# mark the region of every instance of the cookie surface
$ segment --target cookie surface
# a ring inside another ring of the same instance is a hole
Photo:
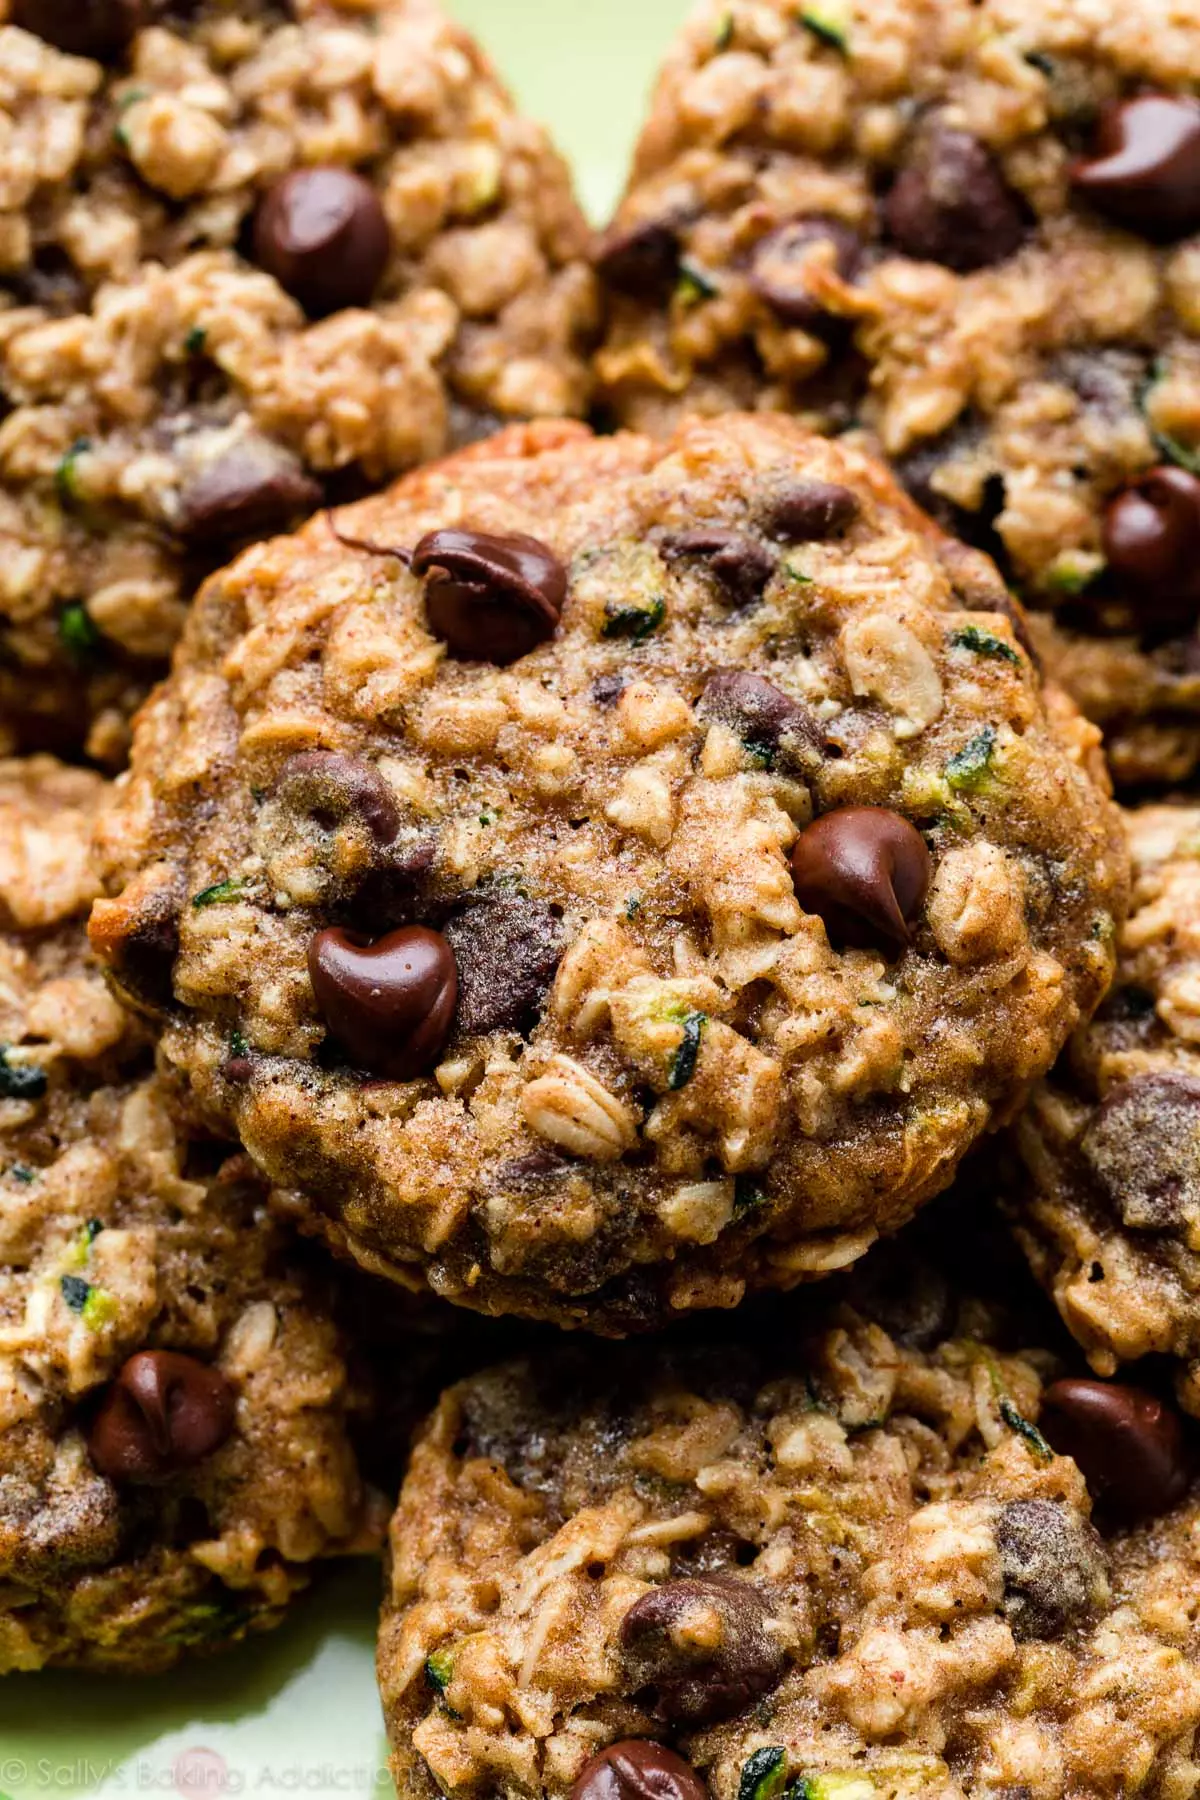
[[[170,651],[195,584],[239,544],[298,523],[331,494],[355,493],[514,417],[579,412],[588,394],[585,359],[595,306],[585,230],[564,168],[540,128],[520,119],[476,44],[427,0],[252,0],[179,6],[107,0],[78,9],[54,0],[4,0],[0,28],[0,119],[7,149],[0,193],[0,387],[6,411],[0,441],[0,538],[7,570],[0,596],[0,717],[17,745],[54,748],[85,740],[92,755],[116,763],[126,746],[126,717]]]
[[[346,1433],[351,1397],[328,1294],[267,1214],[265,1186],[245,1155],[186,1133],[170,1086],[153,1075],[148,1036],[122,1014],[87,951],[82,915],[96,888],[87,864],[87,835],[102,786],[97,778],[38,759],[0,765],[0,1324],[0,1672],[64,1665],[132,1672],[159,1669],[278,1622],[313,1559],[367,1542],[368,1504]]]
[[[918,498],[954,530],[995,554],[1034,611],[1038,639],[1058,676],[1105,732],[1119,781],[1175,781],[1200,759],[1200,660],[1196,645],[1200,535],[1200,271],[1194,234],[1200,226],[1200,14],[1194,2],[1131,8],[1108,1],[924,0],[919,6],[818,0],[807,6],[711,1],[684,28],[661,74],[625,198],[599,257],[612,300],[609,332],[598,362],[601,387],[618,420],[660,431],[686,412],[776,406],[825,431],[866,430]]]
[[[1200,1412],[1200,1039],[1196,997],[1200,950],[1200,806],[1181,803],[1139,808],[1126,814],[1134,861],[1133,909],[1121,936],[1117,980],[1093,1023],[1076,1033],[1053,1076],[1037,1088],[1015,1131],[1029,1181],[1012,1211],[1033,1264],[1098,1371],[1111,1375],[1121,1363],[1159,1352],[1177,1360],[1179,1396],[1192,1412]]]
[[[395,1520],[378,1662],[398,1792],[407,1800],[495,1791],[594,1800],[609,1794],[728,1800],[788,1792],[818,1800],[1059,1800],[1173,1793],[1194,1777],[1200,1702],[1196,1633],[1196,1487],[1189,1491],[1178,1418],[1150,1395],[1073,1377],[995,1310],[902,1259],[883,1280],[831,1305],[786,1303],[759,1336],[740,1318],[728,1341],[685,1348],[631,1344],[497,1369],[451,1389],[420,1438]],[[1154,1465],[1155,1480],[1119,1518],[1107,1483],[1120,1459],[1123,1453]],[[1108,1411],[1076,1462],[1052,1449],[1039,1426],[1065,1435],[1089,1405]]]
[[[1125,872],[1117,815],[1083,770],[1089,727],[1044,698],[1005,591],[988,564],[932,532],[878,465],[781,420],[749,417],[687,427],[668,445],[561,424],[519,428],[240,559],[198,598],[175,673],[141,717],[132,773],[100,835],[110,895],[93,913],[92,937],[116,981],[165,1012],[164,1050],[223,1129],[231,1127],[276,1182],[313,1196],[313,1222],[361,1260],[469,1306],[623,1329],[690,1307],[735,1304],[746,1285],[789,1285],[846,1262],[945,1185],[968,1143],[1007,1114],[1108,982]]]

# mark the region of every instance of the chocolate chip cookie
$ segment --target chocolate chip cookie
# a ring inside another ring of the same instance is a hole
[[[126,718],[171,649],[196,581],[244,543],[297,523],[329,497],[359,491],[514,417],[580,412],[587,394],[586,356],[595,307],[585,228],[564,169],[541,130],[518,117],[478,47],[428,0],[207,0],[185,6],[166,0],[0,0],[0,122],[5,150],[0,186],[0,544],[0,715],[9,745],[77,746],[114,763],[126,748]]]
[[[1103,0],[1066,0],[1049,7],[1013,0],[929,0],[929,4],[710,0],[684,28],[662,74],[624,202],[599,252],[612,306],[598,369],[608,404],[623,422],[663,430],[684,411],[777,406],[826,431],[864,430],[892,460],[911,491],[951,529],[994,554],[1033,609],[1036,639],[1086,713],[1104,725],[1117,778],[1128,783],[1182,779],[1200,757],[1200,267],[1200,32],[1190,9],[1161,15]]]
[[[37,760],[0,768],[0,1673],[54,1664],[127,1671],[155,1670],[277,1623],[315,1558],[372,1542],[375,1523],[348,1441],[351,1390],[327,1292],[267,1214],[265,1185],[242,1152],[188,1131],[170,1084],[153,1076],[147,1035],[121,1011],[87,951],[82,914],[96,889],[87,862],[87,835],[101,786],[98,778]]]
[[[1177,1360],[1179,1397],[1191,1412],[1200,1409],[1200,805],[1181,803],[1143,807],[1127,814],[1134,864],[1134,908],[1121,936],[1117,982],[1092,1023],[1075,1034],[1054,1076],[1037,1088],[1016,1132],[1028,1183],[1013,1207],[1017,1228],[1035,1267],[1097,1370],[1110,1375],[1123,1362],[1158,1352]]]
[[[395,1519],[378,1663],[398,1791],[413,1800],[504,1791],[563,1800],[956,1800],[1117,1800],[1133,1791],[1164,1800],[1194,1779],[1200,1710],[1196,1525],[1200,1502],[1186,1430],[1168,1402],[1148,1391],[1081,1377],[1028,1336],[1028,1295],[1014,1291],[1015,1319],[884,1247],[866,1260],[862,1288],[814,1309],[783,1302],[762,1326],[683,1346],[631,1344],[504,1366],[451,1389],[420,1437]]]
[[[220,1129],[233,1129],[274,1180],[311,1197],[311,1223],[367,1265],[470,1306],[622,1331],[692,1308],[735,1304],[747,1286],[792,1285],[849,1262],[943,1186],[971,1141],[1007,1116],[1109,982],[1126,875],[1118,816],[1084,769],[1094,731],[1041,689],[1017,610],[988,562],[935,533],[879,466],[780,417],[690,424],[665,444],[555,423],[516,428],[241,558],[198,597],[173,674],[140,717],[132,772],[100,834],[108,895],[93,911],[92,939],[120,991],[164,1018],[163,1048]]]

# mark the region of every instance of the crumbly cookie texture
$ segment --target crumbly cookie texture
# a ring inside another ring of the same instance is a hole
[[[1190,1411],[1200,1413],[1200,806],[1182,804],[1146,806],[1127,813],[1134,865],[1133,908],[1121,935],[1117,981],[1092,1024],[1077,1031],[1053,1077],[1038,1086],[1015,1131],[1028,1179],[1011,1211],[1034,1267],[1098,1372],[1112,1374],[1120,1363],[1158,1352],[1178,1360],[1178,1394]]]
[[[787,409],[821,430],[866,429],[927,507],[993,554],[1042,615],[1042,641],[1081,706],[1104,726],[1119,781],[1180,780],[1200,759],[1199,587],[1194,572],[1200,551],[1200,265],[1195,198],[1200,160],[1200,11],[1193,0],[1151,0],[1135,10],[1111,0],[923,0],[915,5],[888,0],[711,0],[697,9],[667,59],[635,159],[630,186],[599,257],[611,296],[608,334],[597,363],[602,392],[618,419],[639,429],[666,430],[682,413],[752,406]],[[1148,560],[1132,513],[1171,542]],[[1104,183],[1100,162],[1124,144],[1124,180]]]
[[[596,305],[585,228],[564,167],[540,128],[520,118],[478,47],[429,0],[202,0],[190,6],[111,6],[143,26],[101,61],[59,50],[72,10],[45,0],[0,0],[0,125],[6,150],[0,186],[0,719],[11,743],[53,748],[85,740],[92,755],[115,764],[127,749],[127,717],[170,652],[196,582],[242,542],[297,523],[332,493],[357,492],[512,418],[581,412]]]
[[[266,1186],[245,1157],[186,1134],[171,1085],[150,1074],[147,1035],[124,1015],[87,950],[81,913],[97,889],[87,865],[87,834],[102,784],[94,777],[40,759],[0,765],[0,1673],[58,1664],[127,1671],[156,1670],[278,1622],[314,1558],[366,1546],[377,1526],[348,1443],[351,1391],[324,1284],[305,1269],[266,1210]]]
[[[402,1800],[479,1795],[740,1800],[1100,1800],[1135,1794],[1166,1800],[1196,1786],[1200,1696],[1197,1656],[1197,1497],[1174,1467],[1135,1525],[1096,1508],[1080,1465],[1050,1448],[1037,1422],[1097,1400],[1112,1422],[1141,1421],[1123,1442],[1128,1456],[1180,1438],[1160,1402],[1103,1384],[1057,1380],[1060,1364],[963,1292],[903,1268],[885,1307],[869,1292],[798,1315],[793,1301],[769,1329],[688,1348],[636,1345],[504,1366],[451,1389],[419,1439],[395,1519],[377,1666]]]
[[[990,564],[934,532],[876,463],[777,418],[734,417],[685,427],[667,444],[553,423],[514,429],[298,534],[252,550],[200,594],[173,674],[140,717],[132,769],[98,835],[109,895],[92,913],[92,940],[122,989],[165,1013],[163,1052],[278,1183],[313,1196],[312,1221],[363,1262],[465,1304],[623,1330],[690,1307],[735,1305],[747,1285],[789,1286],[845,1264],[947,1182],[970,1141],[1005,1118],[1109,982],[1127,871],[1118,815],[1084,770],[1096,736],[1065,701],[1045,701],[1012,604]]]

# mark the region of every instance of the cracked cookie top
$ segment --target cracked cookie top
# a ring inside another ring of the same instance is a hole
[[[0,124],[6,151],[0,182],[0,538],[7,572],[0,588],[0,709],[14,748],[86,744],[91,755],[115,764],[127,747],[126,717],[170,652],[195,585],[239,544],[286,528],[311,513],[327,491],[355,493],[512,418],[580,412],[589,387],[585,360],[595,308],[585,229],[564,168],[541,129],[519,118],[479,48],[429,0],[200,0],[196,5],[0,0]]]
[[[685,427],[666,445],[559,424],[517,428],[245,556],[199,596],[173,674],[140,717],[132,769],[98,835],[109,896],[93,910],[92,939],[119,989],[166,1020],[162,1045],[217,1123],[235,1130],[275,1181],[310,1195],[313,1222],[362,1261],[471,1305],[623,1330],[690,1307],[734,1304],[747,1285],[790,1285],[846,1263],[944,1186],[971,1140],[1006,1117],[1108,983],[1126,876],[1117,814],[1086,772],[1094,733],[1039,683],[1013,603],[987,562],[937,534],[876,464],[781,419],[734,417]]]
[[[378,1665],[398,1792],[409,1800],[500,1794],[579,1800],[771,1800],[1115,1800],[1131,1791],[1165,1800],[1197,1776],[1197,1490],[1179,1417],[1155,1394],[1073,1375],[1030,1335],[1038,1297],[1010,1284],[1011,1315],[890,1245],[871,1254],[849,1292],[819,1307],[780,1303],[757,1330],[745,1311],[727,1341],[619,1348],[506,1365],[452,1388],[421,1434],[394,1521]],[[1124,1484],[1131,1464],[1147,1472],[1143,1486]]]
[[[82,916],[97,887],[87,861],[87,836],[103,784],[95,777],[39,759],[0,765],[0,1672],[57,1664],[132,1671],[164,1668],[187,1652],[208,1650],[278,1621],[311,1560],[367,1540],[367,1503],[346,1430],[352,1395],[329,1295],[266,1212],[266,1186],[244,1153],[189,1129],[175,1089],[151,1073],[148,1034],[118,1006],[87,949]]]
[[[1200,16],[1193,1],[1122,6],[1114,0],[920,0],[916,5],[874,0],[709,0],[695,11],[666,60],[617,217],[598,254],[609,297],[609,331],[597,363],[602,395],[622,423],[660,432],[685,413],[751,406],[789,410],[823,431],[863,430],[880,445],[921,503],[999,560],[1033,608],[1040,641],[1087,714],[1104,724],[1120,780],[1180,780],[1200,758],[1197,552],[1200,548],[1200,260]]]

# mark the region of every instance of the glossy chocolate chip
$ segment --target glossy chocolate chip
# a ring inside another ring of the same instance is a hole
[[[226,1441],[233,1430],[235,1398],[231,1385],[219,1371],[183,1354],[161,1350],[140,1352],[129,1358],[105,1393],[90,1427],[88,1451],[95,1469],[115,1482],[151,1486],[203,1461]]]
[[[1108,105],[1101,114],[1092,157],[1078,162],[1072,172],[1076,187],[1106,216],[1147,238],[1168,239],[1185,236],[1200,226],[1200,102],[1189,96],[1148,93]]]
[[[702,716],[728,726],[752,750],[758,752],[767,763],[803,764],[820,756],[821,735],[816,719],[809,709],[762,676],[736,669],[717,670],[707,681],[698,705]]]
[[[840,485],[817,480],[800,480],[781,488],[762,511],[763,528],[770,534],[790,543],[824,540],[841,535],[858,517],[862,508],[859,499],[851,490]]]
[[[391,845],[399,831],[400,817],[393,792],[373,762],[339,752],[312,751],[295,754],[283,764],[274,793],[295,816],[309,819],[321,830],[333,830],[346,821],[361,821],[379,846]]]
[[[834,945],[899,951],[911,944],[913,923],[925,900],[931,880],[930,856],[923,839],[909,820],[885,808],[853,806],[835,810],[816,819],[800,833],[792,853],[793,884],[801,907],[821,918]]]
[[[841,321],[827,311],[817,294],[807,285],[806,272],[817,246],[829,246],[825,254],[834,272],[846,283],[852,283],[862,267],[864,245],[858,233],[843,221],[819,215],[791,221],[768,234],[756,247],[751,260],[749,278],[752,289],[782,323],[819,335]]]
[[[523,534],[499,536],[467,529],[442,529],[427,534],[417,545],[412,558],[413,573],[426,576],[425,604],[430,630],[445,641],[452,656],[461,660],[489,662],[505,667],[554,636],[567,592],[567,569],[544,543]]]
[[[662,540],[662,555],[670,562],[698,562],[704,565],[720,585],[731,603],[740,608],[758,603],[776,567],[776,557],[757,539],[746,534],[714,527],[670,534]]]
[[[564,931],[560,919],[543,903],[520,895],[508,898],[480,901],[465,908],[448,922],[445,930],[458,964],[460,989],[458,1029],[470,1036],[498,1029],[526,1030],[534,1021],[558,967],[564,947]]]
[[[147,10],[142,0],[13,0],[11,11],[12,22],[65,52],[104,61],[117,56],[129,43],[146,18]]]
[[[1027,224],[1024,204],[1008,185],[997,162],[978,138],[959,130],[939,126],[917,136],[910,160],[897,176],[884,205],[884,222],[891,241],[909,257],[938,263],[963,274],[994,264],[1014,255],[1025,239]]]
[[[320,506],[324,490],[287,452],[259,437],[248,437],[227,448],[221,455],[190,473],[179,491],[176,526],[189,541],[200,544],[264,536],[296,523]]]
[[[1190,1484],[1190,1461],[1179,1416],[1171,1406],[1141,1388],[1087,1378],[1068,1378],[1055,1382],[1043,1393],[1039,1427],[1055,1450],[1075,1460],[1094,1498],[1127,1522],[1161,1515],[1180,1501]]]
[[[391,247],[389,227],[378,195],[368,179],[339,165],[297,169],[276,182],[260,204],[254,223],[253,239],[255,259],[314,318],[343,309],[369,305],[386,267]]]
[[[1110,570],[1120,581],[1136,613],[1153,618],[1192,606],[1200,592],[1200,479],[1182,468],[1165,465],[1154,468],[1120,493],[1108,505],[1103,524],[1103,547]]]
[[[600,240],[595,259],[597,269],[603,281],[619,292],[646,299],[660,297],[672,287],[676,278],[680,251],[680,241],[676,228],[667,221],[647,220],[629,225],[612,227]]]
[[[708,1800],[706,1786],[692,1767],[670,1749],[651,1740],[630,1739],[612,1745],[586,1762],[571,1791],[570,1800]]]
[[[1094,1529],[1067,1506],[1048,1499],[1015,1500],[1002,1507],[995,1528],[1004,1581],[1004,1613],[1018,1642],[1058,1638],[1072,1625],[1090,1616],[1103,1604],[1106,1590],[1107,1565],[1103,1545]]]
[[[389,1080],[411,1080],[433,1068],[450,1034],[458,992],[458,979],[453,950],[443,935],[426,927],[410,926],[393,931],[373,943],[335,926],[318,932],[308,946],[308,967],[316,1004],[333,1038],[361,1070]]]
[[[733,1717],[778,1684],[788,1659],[777,1634],[772,1631],[770,1604],[759,1589],[734,1577],[711,1577],[669,1581],[645,1593],[623,1617],[620,1636],[624,1669],[635,1691],[652,1690],[648,1702],[654,1715],[675,1726],[695,1726]]]
[[[1096,1186],[1123,1222],[1134,1229],[1169,1230],[1200,1214],[1200,1081],[1181,1073],[1165,1072],[1140,1075],[1110,1090],[1080,1139],[1080,1151]]]

